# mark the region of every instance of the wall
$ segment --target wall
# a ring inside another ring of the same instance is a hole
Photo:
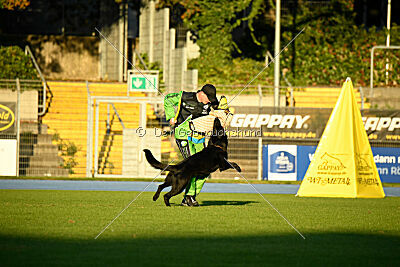
[[[398,87],[396,88],[373,88],[372,90],[369,88],[363,88],[364,94],[364,96],[368,98],[370,102],[371,106],[371,108],[390,109],[400,109],[400,88]]]
[[[20,99],[21,103],[20,105],[21,113],[21,118],[20,116],[21,121],[34,121],[36,122],[38,118],[38,92],[36,91],[25,91],[21,93]],[[8,90],[0,90],[0,98],[2,102],[17,102],[17,93],[16,91]]]
[[[127,55],[127,26],[126,21],[127,11],[123,9],[123,5],[116,5],[114,0],[102,0],[100,10],[100,24],[98,28],[99,30],[105,38],[101,37],[97,37],[100,41],[99,73],[101,80],[110,81],[117,81],[122,82],[124,78],[124,72],[125,66],[124,59]],[[112,43],[112,45],[108,43],[108,41]]]
[[[139,42],[140,53],[147,53],[150,62],[160,62],[162,67],[163,75],[165,86],[169,92],[178,91],[183,89],[190,90],[196,90],[198,85],[198,74],[197,70],[188,70],[187,65],[188,59],[193,58],[199,55],[199,50],[197,45],[190,41],[190,34],[187,34],[185,47],[176,48],[176,30],[169,27],[169,9],[165,8],[160,10],[155,10],[155,1],[148,1],[145,6],[141,11],[140,19]]]
[[[55,80],[97,80],[100,78],[99,69],[99,38],[94,36],[92,37],[65,36],[43,35],[28,35],[27,40],[36,59],[46,79]]]

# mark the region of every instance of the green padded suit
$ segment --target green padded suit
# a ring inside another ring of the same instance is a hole
[[[197,101],[196,92],[187,92],[181,91],[178,93],[171,93],[167,95],[164,100],[164,105],[167,122],[172,118],[175,118],[176,124],[175,122],[174,133],[177,145],[183,157],[186,158],[204,149],[205,145],[205,135],[194,133],[190,130],[190,120],[203,116],[208,115],[211,110],[211,104],[204,104]],[[184,195],[195,196],[199,194],[204,184],[207,177],[203,176],[201,177],[193,177],[187,187]]]

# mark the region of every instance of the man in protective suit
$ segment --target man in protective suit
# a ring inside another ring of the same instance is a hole
[[[166,119],[174,129],[174,134],[177,145],[183,157],[186,158],[204,149],[205,145],[205,134],[192,131],[190,125],[192,120],[209,114],[212,106],[214,110],[218,107],[219,103],[216,96],[216,87],[210,84],[206,84],[198,92],[189,92],[181,91],[178,93],[171,93],[167,95],[164,100],[164,104]],[[202,177],[193,177],[187,187],[182,201],[182,205],[187,206],[199,206],[196,197],[200,192],[204,184],[207,177],[200,176]]]

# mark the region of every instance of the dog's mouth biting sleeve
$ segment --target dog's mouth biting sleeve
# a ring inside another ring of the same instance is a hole
[[[219,118],[221,125],[226,129],[230,124],[231,119],[232,121],[232,113],[229,112],[229,110],[214,110],[208,115],[204,116],[191,120],[191,129],[193,132],[204,133],[208,133],[212,131],[213,129],[214,122],[215,118]]]

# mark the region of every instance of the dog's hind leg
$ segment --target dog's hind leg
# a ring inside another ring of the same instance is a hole
[[[168,183],[168,185],[164,182],[163,184],[159,185],[157,190],[153,197],[153,201],[156,201],[158,199],[161,192],[164,188],[170,186]]]
[[[171,186],[172,177],[170,176],[173,176],[172,173],[169,173],[166,178],[163,184],[159,185],[158,188],[157,192],[155,193],[153,197],[153,201],[156,201],[158,199],[161,192],[165,187]]]
[[[170,206],[169,200],[170,198],[183,192],[183,191],[186,187],[187,183],[176,183],[172,185],[172,187],[171,191],[165,194],[164,195],[164,201],[166,205],[166,206]]]

